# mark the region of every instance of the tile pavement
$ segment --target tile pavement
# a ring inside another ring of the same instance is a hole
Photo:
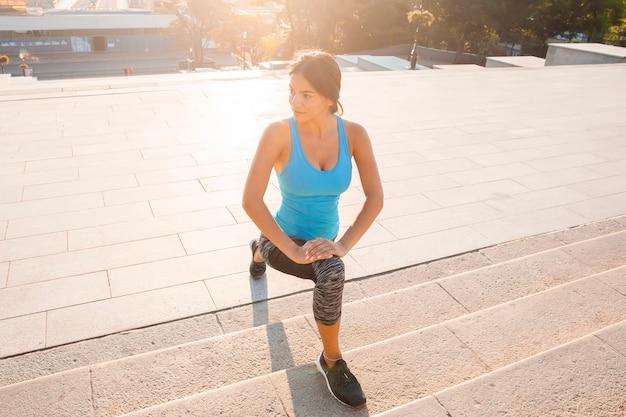
[[[247,273],[249,239],[259,233],[240,207],[242,188],[259,135],[268,122],[289,115],[285,72],[214,73],[30,82],[0,82],[0,312],[1,357],[192,316],[310,288],[310,284],[269,270],[267,292],[255,293]],[[626,122],[624,115],[626,64],[468,70],[445,70],[344,73],[342,93],[345,117],[359,122],[369,129],[385,188],[385,208],[366,236],[345,259],[349,278],[380,273],[524,237],[626,214]],[[357,177],[341,201],[342,227],[346,227],[358,210],[364,197]],[[276,209],[280,195],[274,178],[265,197],[270,207]]]

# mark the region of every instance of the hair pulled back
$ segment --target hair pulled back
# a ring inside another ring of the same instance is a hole
[[[339,101],[341,85],[341,71],[333,55],[319,50],[306,50],[298,53],[290,68],[289,75],[296,73],[302,75],[318,93],[334,102],[330,107],[331,114],[338,113],[343,114],[343,107]]]

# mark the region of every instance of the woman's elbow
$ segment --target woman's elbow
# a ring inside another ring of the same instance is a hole
[[[384,204],[384,194],[382,190],[382,189],[367,195],[367,199],[372,208],[376,213],[377,214],[381,212],[383,208]]]
[[[255,199],[248,193],[244,192],[241,203],[244,210],[248,215],[253,211],[254,203]]]

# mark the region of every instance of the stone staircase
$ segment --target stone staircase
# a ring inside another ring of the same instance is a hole
[[[0,360],[0,415],[4,417],[39,416],[53,417],[96,416],[432,416],[625,416],[626,408],[626,216],[532,237],[346,283],[342,329],[342,344],[345,357],[368,397],[367,408],[355,412],[332,399],[313,363],[321,348],[310,311],[311,291],[303,292],[188,319]],[[251,291],[262,291],[263,281],[250,281]]]

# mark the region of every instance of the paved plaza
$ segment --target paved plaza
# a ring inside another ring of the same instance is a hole
[[[250,71],[51,81],[0,78],[0,336],[0,358],[221,310],[312,288],[311,284],[268,269],[267,286],[259,292],[248,277],[249,240],[259,233],[240,207],[242,189],[256,144],[265,124],[289,115],[287,74]],[[349,279],[371,276],[542,233],[577,226],[626,214],[626,64],[466,70],[462,67],[428,71],[345,72],[341,98],[346,118],[365,125],[373,142],[385,189],[385,209],[360,243],[344,258]],[[364,198],[356,175],[352,185],[340,202],[343,228],[348,227]],[[265,196],[272,209],[277,207],[279,194],[275,178]]]

